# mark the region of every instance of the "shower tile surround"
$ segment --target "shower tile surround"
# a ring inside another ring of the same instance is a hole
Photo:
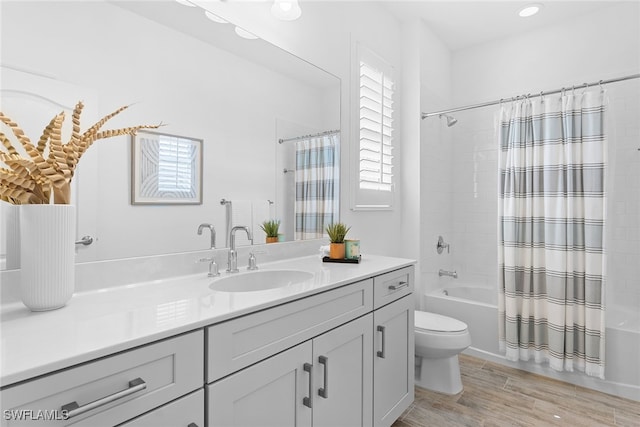
[[[443,159],[441,155],[437,161],[438,169],[432,173],[440,177],[430,183],[435,202],[430,215],[437,215],[433,222],[441,224],[444,238],[451,244],[451,253],[428,257],[425,271],[436,271],[440,268],[455,270],[459,273],[458,281],[493,288],[497,282],[497,181],[498,154],[494,134],[496,106],[455,113],[459,123],[448,129],[445,122],[434,119],[428,130],[441,145],[450,146],[451,160]],[[640,129],[637,119],[640,115],[640,81],[634,80],[608,85],[612,121],[609,133],[609,162],[607,251],[608,273],[607,304],[637,311],[640,306],[640,287],[638,283],[638,261],[640,257],[640,150]],[[440,284],[451,283],[453,279],[442,277]],[[433,239],[433,255],[438,236]]]
[[[422,286],[427,292],[451,286],[483,286],[497,291],[497,182],[498,153],[494,136],[495,115],[499,106],[462,111],[454,114],[459,123],[449,129],[444,121],[438,120],[424,128],[432,146],[437,150],[452,153],[449,159],[427,160],[440,171],[450,169],[435,183],[427,183],[427,197],[432,195],[444,206],[451,206],[450,215],[437,214],[435,206],[422,220],[436,235],[426,235],[421,260],[423,264]],[[638,396],[638,365],[632,361],[624,375],[619,369],[628,354],[637,353],[638,315],[640,308],[640,263],[640,161],[640,124],[637,119],[640,115],[640,83],[637,79],[605,86],[609,97],[610,119],[608,133],[609,150],[606,245],[607,257],[606,318],[607,328],[619,329],[619,335],[610,335],[610,345],[623,352],[609,351],[607,358],[618,370],[604,374],[608,379],[601,383],[590,378],[552,371],[547,365],[541,365],[539,374],[622,396]],[[436,255],[437,231],[441,230],[451,247],[451,254]],[[474,355],[503,363],[499,352],[489,350],[481,345]],[[438,268],[458,271],[458,279],[437,276]],[[522,369],[538,373],[538,366],[530,362],[519,362]],[[439,200],[439,195],[448,191],[449,200]],[[620,339],[620,336],[635,338]]]

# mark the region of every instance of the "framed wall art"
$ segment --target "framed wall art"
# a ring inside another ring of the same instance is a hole
[[[193,138],[146,131],[138,131],[136,135],[132,135],[132,182],[131,203],[135,205],[142,204],[202,204],[202,140]]]

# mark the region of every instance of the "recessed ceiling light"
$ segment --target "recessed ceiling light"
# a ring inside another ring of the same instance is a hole
[[[274,0],[271,10],[272,15],[281,20],[290,21],[298,19],[301,15],[301,9],[298,3],[298,0]]]
[[[239,36],[243,38],[253,40],[251,39],[255,39],[259,38],[255,35],[247,31],[242,28],[236,26],[235,29],[235,33]]]
[[[205,14],[207,18],[217,23],[219,23],[224,24],[229,22],[225,20],[217,15],[213,14],[213,13],[206,10],[205,9]]]
[[[529,17],[534,15],[538,13],[542,7],[542,5],[540,4],[530,4],[521,9],[518,13],[520,17]]]

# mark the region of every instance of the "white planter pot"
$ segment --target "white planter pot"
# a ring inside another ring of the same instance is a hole
[[[20,212],[20,227],[21,245],[20,249],[21,273],[21,297],[24,304],[32,311],[41,311],[52,310],[64,306],[69,300],[74,292],[75,276],[75,244],[76,210],[74,205],[22,205]]]

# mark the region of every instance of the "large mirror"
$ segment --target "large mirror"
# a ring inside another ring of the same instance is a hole
[[[81,123],[82,130],[122,105],[132,104],[104,128],[163,122],[162,133],[202,140],[202,205],[135,205],[131,203],[131,139],[125,136],[96,142],[79,164],[72,188],[78,215],[78,236],[91,235],[95,243],[78,247],[77,262],[83,262],[201,250],[210,247],[209,237],[196,234],[200,223],[213,224],[217,232],[217,248],[226,246],[227,217],[250,224],[256,233],[255,243],[263,243],[259,225],[265,219],[281,220],[281,239],[316,238],[313,232],[295,232],[305,218],[336,219],[339,194],[340,93],[340,79],[260,39],[251,40],[239,37],[231,24],[219,24],[207,18],[202,8],[184,6],[173,0],[160,1],[26,2],[3,2],[0,16],[2,41],[1,110],[21,125],[32,140],[37,140],[48,121],[62,109],[70,110],[80,98],[86,104]],[[315,147],[327,153],[335,168],[323,160],[325,181],[334,183],[330,191],[326,189],[322,207],[304,214],[304,179],[309,180],[303,156]],[[0,201],[0,256],[4,263],[13,246],[6,241],[12,229],[14,211],[5,203]],[[224,200],[237,207],[232,213]]]

